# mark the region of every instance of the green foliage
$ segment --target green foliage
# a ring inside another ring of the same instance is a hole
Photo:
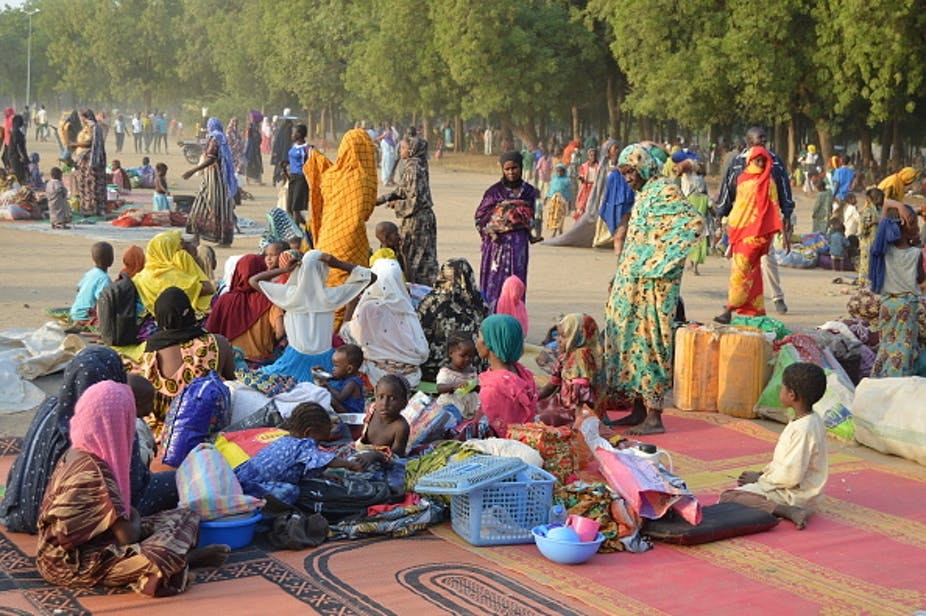
[[[487,119],[530,139],[539,125],[568,127],[572,108],[602,126],[608,110],[605,88],[609,75],[618,86],[623,112],[696,130],[752,122],[781,123],[805,115],[804,124],[825,132],[898,120],[919,134],[926,125],[922,103],[926,86],[926,0],[781,0],[760,5],[722,0],[297,0],[283,3],[269,0],[29,0],[27,9],[41,9],[33,21],[33,101],[55,89],[70,99],[91,104],[114,101],[158,107],[174,104],[194,111],[203,105],[224,119],[249,108],[347,111],[354,118],[461,117]],[[0,90],[18,102],[24,93],[27,17],[23,8],[0,10]]]

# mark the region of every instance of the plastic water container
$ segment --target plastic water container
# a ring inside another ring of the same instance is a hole
[[[550,526],[557,525],[561,526],[565,524],[568,517],[568,513],[563,505],[558,504],[551,507],[548,519],[548,523]]]
[[[675,343],[673,395],[675,408],[686,411],[717,411],[718,403],[720,344],[723,329],[711,326],[702,326],[691,325],[677,329]]]
[[[729,327],[720,340],[718,399],[718,411],[727,415],[743,418],[757,418],[754,407],[770,377],[771,371],[770,363],[772,354],[771,344],[763,332],[749,328]]]

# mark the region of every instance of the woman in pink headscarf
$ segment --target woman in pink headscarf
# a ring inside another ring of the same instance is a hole
[[[230,550],[227,546],[214,545],[195,550],[199,520],[198,514],[188,509],[167,510],[144,518],[131,506],[129,470],[135,427],[135,400],[130,386],[114,381],[101,381],[88,388],[78,400],[70,425],[71,447],[60,460],[49,482],[39,515],[36,566],[45,581],[65,587],[126,586],[141,594],[154,597],[175,595],[185,590],[189,584],[188,570],[189,566],[222,566]]]
[[[495,314],[507,314],[514,317],[521,325],[524,335],[527,335],[529,325],[528,316],[525,300],[526,287],[524,283],[519,277],[512,275],[507,278],[504,282],[495,309]]]

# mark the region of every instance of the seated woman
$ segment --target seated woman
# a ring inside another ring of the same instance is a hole
[[[478,289],[472,267],[465,258],[453,258],[443,263],[432,291],[422,301],[416,310],[423,331],[428,342],[429,352],[428,358],[421,366],[422,380],[434,382],[440,369],[448,356],[447,342],[450,335],[456,332],[465,332],[475,335],[482,321],[489,313],[489,309]]]
[[[126,372],[119,355],[111,348],[97,345],[85,348],[70,361],[65,369],[62,384],[57,395],[49,397],[38,410],[23,440],[22,451],[13,464],[6,481],[6,491],[0,509],[0,517],[9,530],[15,532],[35,533],[39,511],[50,475],[61,457],[70,446],[69,423],[79,399],[90,386],[102,381],[126,382]],[[132,486],[132,500],[143,515],[153,514],[164,509],[176,507],[178,499],[173,471],[152,474],[141,458],[137,442],[132,450],[130,479]]]
[[[70,420],[71,449],[65,452],[52,475],[40,510],[36,567],[46,581],[63,587],[78,588],[99,585],[110,587],[129,587],[139,594],[153,597],[170,596],[183,592],[189,584],[188,566],[221,566],[230,552],[228,545],[212,545],[195,550],[200,516],[190,509],[173,509],[143,518],[131,505],[129,462],[135,430],[135,407],[132,391],[126,384],[102,381],[88,388],[77,403],[74,415]]]
[[[188,298],[196,313],[205,314],[209,309],[212,295],[215,291],[214,285],[196,262],[194,258],[183,246],[180,231],[167,231],[155,235],[147,244],[145,255],[145,266],[133,279],[145,312],[150,315],[155,315],[155,303],[165,289],[175,287],[181,290]]]
[[[250,284],[259,289],[277,306],[285,311],[284,324],[288,345],[282,356],[269,366],[262,367],[261,372],[268,374],[288,375],[301,382],[313,382],[312,367],[319,366],[330,372],[332,368],[331,357],[333,353],[332,344],[335,311],[349,302],[362,291],[372,277],[370,269],[341,261],[329,254],[314,250],[305,254],[301,260],[293,260],[287,267],[268,270],[251,277]],[[327,287],[329,266],[350,273],[347,279],[341,286]],[[273,278],[285,273],[292,274],[285,284],[270,282]]]
[[[533,422],[537,413],[537,390],[532,373],[517,361],[522,355],[524,343],[522,327],[516,319],[508,315],[492,315],[482,322],[477,343],[477,353],[489,362],[489,369],[479,376],[481,415],[485,416],[498,437],[507,438],[509,424]]]
[[[341,329],[342,338],[361,347],[365,360],[363,370],[374,386],[385,374],[397,374],[406,378],[413,388],[421,382],[420,365],[428,358],[429,352],[428,344],[404,283],[402,271],[397,261],[389,259],[376,260],[372,270],[377,279],[363,293],[350,319]]]
[[[235,380],[233,351],[229,342],[224,336],[207,332],[197,325],[196,315],[187,295],[178,287],[169,287],[162,292],[155,304],[155,316],[159,330],[148,338],[143,355],[132,371],[144,375],[156,389],[154,404],[154,415],[158,421],[163,421],[171,403],[193,379],[215,371],[225,380]]]
[[[583,405],[587,405],[594,410],[603,377],[601,347],[598,327],[594,319],[589,315],[580,313],[573,313],[565,316],[557,326],[558,357],[549,383],[541,389],[539,395],[542,409],[540,415],[541,421],[551,425],[571,424]]]
[[[243,351],[245,359],[251,362],[262,363],[272,359],[278,343],[285,335],[283,323],[284,311],[273,304],[261,291],[250,284],[251,278],[265,271],[266,267],[263,256],[256,254],[248,254],[238,260],[231,281],[229,290],[216,299],[205,325],[207,331],[223,335],[236,347]]]

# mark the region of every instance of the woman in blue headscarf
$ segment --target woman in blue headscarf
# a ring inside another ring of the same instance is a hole
[[[637,425],[630,433],[649,434],[664,432],[661,416],[664,392],[672,386],[673,331],[672,320],[676,310],[685,259],[702,231],[703,223],[700,215],[684,198],[676,185],[658,175],[665,155],[654,146],[637,143],[624,148],[618,159],[619,171],[636,196],[627,225],[627,231],[606,310],[604,349],[604,363],[609,395],[633,403],[633,412],[617,423]]]
[[[213,117],[208,120],[207,127],[209,139],[200,163],[183,174],[183,179],[189,179],[195,172],[204,171],[201,189],[194,202],[188,220],[187,231],[201,236],[205,239],[226,246],[231,245],[235,227],[234,207],[238,200],[238,185],[234,167],[234,159],[220,121]]]

